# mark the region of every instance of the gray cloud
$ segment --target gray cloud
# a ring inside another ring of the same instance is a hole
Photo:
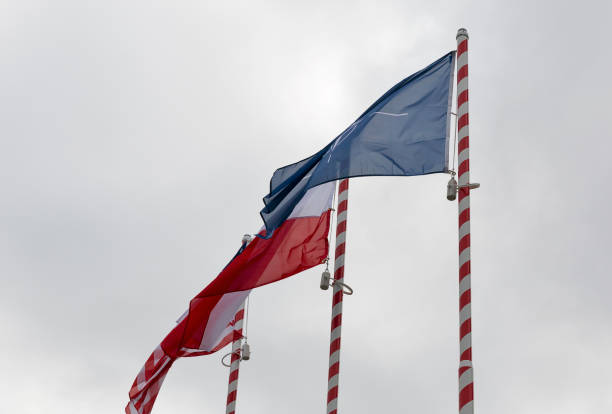
[[[456,28],[466,26],[470,32],[471,177],[484,185],[472,196],[473,311],[476,410],[496,413],[605,412],[612,408],[610,279],[608,271],[611,138],[608,119],[611,59],[605,40],[611,6],[594,0],[570,6],[554,2],[357,2],[261,3],[67,2],[6,2],[0,15],[1,74],[0,229],[0,303],[3,406],[7,412],[109,412],[123,410],[133,377],[193,296],[217,274],[237,248],[242,233],[258,230],[260,205],[273,169],[310,155],[327,143],[392,84],[454,48]],[[366,178],[351,180],[346,277],[357,293],[345,301],[340,399],[340,410],[353,413],[412,410],[442,413],[456,410],[457,331],[456,206],[443,198],[447,177],[439,175],[415,178]],[[319,268],[254,292],[248,332],[254,357],[242,366],[238,402],[241,413],[324,411],[331,295],[318,290]],[[166,380],[154,412],[215,413],[224,407],[227,373],[217,355],[178,361]]]

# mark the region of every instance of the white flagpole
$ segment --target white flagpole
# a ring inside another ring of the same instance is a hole
[[[457,108],[458,130],[458,210],[459,218],[458,222],[459,244],[459,302],[460,324],[460,361],[458,374],[459,390],[459,414],[473,414],[474,410],[473,393],[473,375],[471,329],[471,266],[470,243],[470,188],[476,187],[470,184],[469,175],[469,110],[468,87],[468,33],[466,29],[462,28],[457,31]]]
[[[226,404],[226,414],[235,414],[235,408],[236,404],[239,369],[241,360],[250,360],[250,348],[248,342],[242,343],[246,338],[243,334],[243,322],[245,318],[245,303],[249,300],[247,295],[247,298],[240,306],[235,315],[232,338],[232,350],[230,354],[226,355],[222,358],[222,364],[230,368],[229,373],[228,388]],[[242,239],[242,248],[240,252],[251,242],[252,238],[250,234],[245,234]],[[231,355],[230,363],[228,366],[223,360],[229,355]]]
[[[341,179],[338,189],[338,202],[336,214],[337,219],[336,234],[336,243],[334,262],[332,313],[331,318],[330,350],[329,359],[327,404],[327,414],[337,414],[339,379],[342,312],[344,288],[348,288],[348,294],[353,292],[343,283],[344,277],[344,265],[346,238],[348,195],[349,179]]]
[[[226,407],[226,414],[234,414],[235,410],[237,394],[238,379],[240,362],[242,358],[241,349],[243,336],[242,332],[244,315],[244,301],[236,313],[234,320],[233,337],[230,366]]]

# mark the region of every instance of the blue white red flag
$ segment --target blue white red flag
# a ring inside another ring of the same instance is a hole
[[[265,206],[261,213],[268,236],[283,222],[308,189],[329,181],[358,176],[409,176],[445,172],[448,168],[448,149],[455,52],[450,52],[424,69],[401,81],[382,96],[343,132],[324,148],[313,156],[276,170],[270,182],[270,193],[264,197]]]
[[[204,355],[215,352],[231,342],[233,318],[251,289],[286,278],[323,262],[328,254],[328,236],[331,207],[336,180],[349,177],[373,175],[419,175],[446,171],[447,165],[450,108],[454,59],[453,51],[426,68],[405,79],[386,93],[338,137],[315,155],[297,163],[278,169],[272,177],[270,193],[264,199],[265,207],[261,213],[266,228],[253,241],[245,245],[223,270],[206,288],[190,301],[189,309],[151,355],[136,378],[129,394],[130,400],[126,408],[128,414],[149,414],[166,375],[176,358]]]
[[[129,393],[130,401],[125,409],[127,414],[149,414],[169,368],[177,358],[204,355],[215,352],[232,341],[232,320],[251,289],[280,280],[322,263],[328,255],[328,237],[331,207],[335,185],[334,181],[309,190],[293,209],[290,215],[277,229],[272,237],[266,239],[257,237],[242,249],[213,281],[206,288],[190,301],[189,308],[166,337],[150,356],[136,378]]]

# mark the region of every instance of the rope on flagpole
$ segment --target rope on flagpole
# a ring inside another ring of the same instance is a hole
[[[337,217],[336,232],[336,243],[334,263],[333,293],[331,323],[330,346],[328,378],[327,409],[327,414],[337,414],[340,359],[340,352],[343,298],[344,293],[352,294],[352,290],[344,282],[344,267],[346,236],[348,196],[349,179],[344,179],[340,181],[338,189],[338,204],[336,213]],[[323,278],[327,272],[327,283],[329,283],[329,273],[326,269]],[[321,289],[327,289],[324,285],[322,278]]]
[[[459,274],[460,351],[460,361],[458,373],[459,393],[459,414],[473,414],[474,410],[473,393],[473,374],[471,328],[471,266],[470,243],[470,189],[478,186],[470,183],[469,176],[469,111],[468,88],[468,33],[466,29],[460,28],[457,33],[457,90],[458,166],[458,192]]]

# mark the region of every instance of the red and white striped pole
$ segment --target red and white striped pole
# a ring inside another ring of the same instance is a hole
[[[243,336],[242,332],[244,315],[244,301],[243,303],[236,313],[234,321],[233,337],[231,358],[226,409],[226,414],[234,414],[235,410],[237,394],[237,390],[239,371],[239,367],[241,359],[241,348]]]
[[[459,414],[470,414],[474,413],[473,390],[473,375],[471,329],[471,267],[470,244],[470,191],[469,168],[469,116],[468,83],[468,34],[466,29],[462,28],[457,31],[457,107],[458,129],[458,208],[459,218],[458,222],[459,244],[459,302],[460,324],[460,361],[458,373],[459,391]]]
[[[338,203],[336,215],[337,219],[336,236],[336,243],[334,263],[334,273],[333,277],[335,281],[342,282],[333,284],[333,293],[331,323],[330,346],[328,380],[327,409],[327,414],[337,414],[340,358],[341,333],[342,317],[343,293],[344,266],[346,237],[347,214],[348,198],[349,178],[340,181],[338,189]]]

